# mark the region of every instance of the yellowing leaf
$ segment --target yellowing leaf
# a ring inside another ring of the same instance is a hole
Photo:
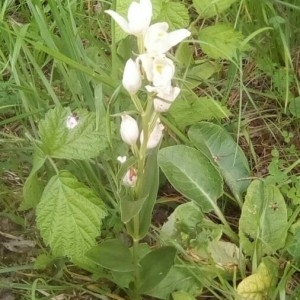
[[[275,264],[269,259],[265,259],[258,267],[255,273],[247,277],[241,281],[237,288],[237,293],[236,300],[249,300],[251,299],[256,300],[271,299],[268,297],[269,291],[271,291],[275,284],[277,279],[277,268]]]

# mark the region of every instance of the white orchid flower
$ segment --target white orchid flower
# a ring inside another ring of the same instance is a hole
[[[146,86],[147,91],[150,92],[155,92],[157,93],[153,101],[154,109],[157,112],[164,112],[168,111],[171,105],[175,100],[181,91],[179,87],[174,87],[170,86],[170,87],[159,88],[150,86]]]
[[[171,85],[171,81],[174,75],[175,71],[175,66],[172,60],[163,55],[153,57],[148,54],[140,54],[137,60],[137,63],[141,62],[146,75],[148,81],[153,82],[151,83],[155,86],[169,86]]]
[[[139,67],[137,63],[131,59],[127,60],[127,61],[124,69],[122,83],[124,87],[128,92],[130,95],[134,95],[140,88],[142,84],[142,80],[140,71]]]
[[[164,127],[162,123],[161,125],[159,118],[156,123],[154,128],[150,134],[148,138],[147,145],[147,149],[152,149],[156,147],[162,139]],[[142,130],[140,137],[140,142],[142,145],[144,138],[143,132]]]
[[[131,146],[135,144],[138,138],[139,134],[139,130],[138,125],[135,119],[128,115],[122,115],[122,120],[120,128],[120,132],[122,140],[127,144]]]
[[[150,0],[140,0],[140,3],[133,1],[129,7],[127,15],[127,20],[116,12],[112,10],[106,10],[105,12],[111,16],[115,21],[126,33],[131,34],[136,36],[140,36],[144,34],[144,33],[148,28],[150,24],[152,16],[152,4]]]
[[[165,22],[159,22],[161,23],[156,23],[150,26],[147,30],[144,37],[144,44],[146,49],[149,54],[154,55],[164,54],[165,53],[184,39],[190,36],[191,32],[186,29],[181,29],[168,33],[169,25]]]

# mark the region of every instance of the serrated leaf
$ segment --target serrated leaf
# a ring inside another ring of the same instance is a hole
[[[94,193],[91,189],[81,183],[70,173],[66,171],[62,171],[57,175],[52,177],[45,188],[41,200],[37,206],[36,210],[37,220],[37,226],[46,244],[50,246],[55,256],[66,256],[70,258],[74,261],[84,261],[84,255],[91,247],[95,245],[95,238],[100,234],[101,220],[106,216],[106,210],[101,200]]]
[[[170,246],[166,246],[155,250],[147,254],[141,259],[139,263],[141,267],[140,278],[140,282],[139,291],[142,293],[146,292],[154,288],[160,281],[164,279],[170,270],[173,265],[176,254],[176,249]]]
[[[179,99],[174,102],[171,107],[168,113],[169,118],[181,129],[183,129],[187,126],[192,125],[200,121],[216,119],[217,120],[227,118],[231,115],[230,111],[223,105],[219,102],[211,98],[207,97],[198,97],[194,92],[188,91],[184,91],[182,95],[183,99]]]
[[[226,59],[230,59],[236,56],[236,51],[241,48],[241,43],[243,39],[243,35],[237,31],[229,25],[225,24],[218,24],[211,26],[207,27],[199,31],[198,39],[199,37],[201,47],[204,53],[208,55],[209,57],[217,59],[218,58]]]
[[[189,14],[187,9],[185,5],[178,2],[168,1],[166,2],[162,2],[162,5],[160,13],[156,19],[160,21],[166,22],[170,25],[170,30],[173,30],[181,28],[188,27],[189,23]]]
[[[239,230],[240,246],[245,253],[252,256],[255,250],[260,249],[260,255],[276,253],[275,252],[284,246],[287,234],[287,208],[283,197],[279,189],[275,186],[259,180],[254,180],[248,188],[241,214],[239,222]]]
[[[44,120],[41,121],[39,125],[39,135],[42,143],[41,147],[46,155],[57,158],[66,159],[88,159],[97,156],[101,151],[105,149],[107,145],[107,141],[104,128],[100,128],[96,129],[96,118],[94,113],[83,110],[76,112],[76,118],[78,118],[78,125],[71,129],[67,128],[67,118],[71,115],[70,108],[65,108],[57,107],[47,112]]]
[[[266,258],[260,264],[257,269],[255,273],[247,277],[240,282],[237,288],[237,293],[236,300],[245,299],[251,299],[258,300],[269,299],[269,292],[274,290],[277,279],[278,269],[276,265],[270,259]]]
[[[209,18],[218,15],[230,7],[233,3],[237,1],[238,0],[193,0],[193,4],[197,12],[201,18]]]
[[[205,212],[211,211],[216,206],[216,202],[223,192],[223,184],[221,176],[215,167],[204,154],[197,150],[183,145],[177,145],[161,149],[158,154],[158,162],[160,167],[170,182],[176,190],[189,199],[198,203]]]
[[[85,255],[90,259],[96,264],[113,271],[122,272],[129,272],[134,270],[133,258],[129,248],[125,245],[119,240],[114,239],[107,240],[100,244],[95,246],[89,250]]]
[[[222,175],[225,181],[240,205],[242,205],[243,195],[249,185],[250,170],[248,165],[248,161],[244,153],[231,136],[225,129],[218,125],[206,122],[202,122],[191,127],[188,133],[189,137],[195,146],[201,151],[203,146],[208,148],[210,155],[210,159],[214,161],[219,168]]]

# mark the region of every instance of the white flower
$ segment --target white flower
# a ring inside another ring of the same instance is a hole
[[[175,67],[173,61],[164,55],[157,56],[153,57],[148,54],[143,54],[138,56],[137,63],[141,62],[144,70],[146,74],[147,80],[153,83],[154,86],[169,86],[171,85],[171,81],[174,75],[175,71]]]
[[[164,112],[168,111],[168,110],[179,94],[180,92],[180,88],[178,87],[168,87],[170,88],[161,89],[161,91],[159,91],[154,99],[154,110],[157,112]]]
[[[163,135],[164,126],[161,124],[159,118],[154,128],[150,134],[148,138],[147,145],[147,149],[152,149],[156,147],[159,143]],[[142,145],[144,137],[143,135],[143,131],[142,130],[140,137],[140,142]]]
[[[144,41],[145,49],[146,47],[148,53],[152,55],[157,55],[166,53],[172,47],[176,45],[191,34],[187,29],[181,29],[168,33],[169,26],[166,22],[162,22],[151,25],[148,29],[145,34]]]
[[[77,126],[79,122],[79,118],[77,114],[76,113],[72,113],[72,114],[68,116],[66,122],[66,126],[68,129],[72,129],[76,127]]]
[[[139,134],[139,130],[138,125],[135,119],[128,115],[121,115],[122,119],[120,128],[120,132],[122,140],[127,144],[131,146],[131,145],[135,144],[138,138]]]
[[[117,162],[118,161],[122,164],[126,162],[127,158],[127,156],[118,156],[117,158]]]
[[[127,61],[124,69],[122,83],[124,87],[128,92],[130,95],[134,95],[140,88],[142,84],[142,80],[141,75],[138,64],[134,61],[131,59],[127,60]]]
[[[125,186],[134,187],[136,185],[137,177],[137,171],[134,167],[130,167],[124,176],[122,180],[122,181]]]
[[[152,4],[150,0],[140,0],[139,4],[138,2],[133,1],[129,7],[127,17],[128,21],[116,12],[112,10],[106,10],[105,12],[111,16],[119,25],[126,33],[138,36],[142,35],[146,31],[150,24],[152,16]]]

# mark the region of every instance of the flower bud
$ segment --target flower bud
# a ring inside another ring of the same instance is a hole
[[[134,167],[130,167],[124,176],[122,180],[122,183],[126,186],[130,187],[134,187],[136,185],[137,177],[137,171]]]
[[[163,135],[164,126],[160,122],[160,120],[157,120],[157,122],[153,130],[150,134],[148,138],[147,145],[147,149],[152,149],[156,147],[159,143]],[[144,137],[143,135],[143,131],[142,130],[140,137],[140,142],[142,145]]]
[[[126,63],[124,70],[122,83],[125,89],[127,90],[130,95],[134,95],[140,88],[142,84],[142,80],[140,71],[139,67],[137,63],[131,59],[129,59]]]
[[[120,132],[122,140],[127,144],[131,146],[131,145],[135,144],[138,138],[139,134],[138,124],[137,123],[135,119],[128,115],[123,115],[121,116],[122,120],[120,128]]]
[[[163,89],[157,93],[156,98],[154,98],[154,110],[157,112],[164,112],[168,111],[171,105],[175,100],[177,96],[178,96],[180,92],[180,88],[178,87],[165,87],[167,88]]]

